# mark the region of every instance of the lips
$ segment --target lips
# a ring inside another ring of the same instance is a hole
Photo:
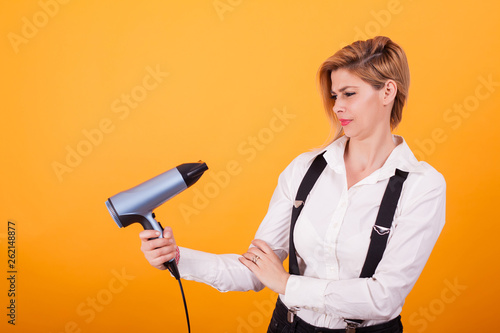
[[[346,119],[339,119],[341,126],[343,126],[343,127],[349,124],[352,120]]]

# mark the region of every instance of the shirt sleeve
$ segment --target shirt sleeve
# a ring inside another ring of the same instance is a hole
[[[252,290],[259,291],[265,287],[248,268],[240,263],[238,259],[241,255],[233,254],[213,254],[180,247],[179,271],[182,278],[205,283],[223,292],[228,291],[245,291]],[[255,238],[263,240],[269,245],[282,261],[286,259],[288,252],[288,245],[292,204],[291,194],[294,188],[291,182],[297,172],[305,172],[305,167],[297,168],[297,158],[279,175],[278,184],[272,196],[268,210],[256,233]]]
[[[252,290],[259,291],[264,287],[260,282],[238,259],[241,255],[233,254],[214,254],[181,247],[180,248],[180,259],[178,267],[181,278],[204,283],[222,292],[233,291],[245,291]]]
[[[442,175],[435,171],[429,175],[415,174],[410,173],[393,222],[394,226],[393,232],[389,237],[386,250],[372,278],[358,278],[343,280],[329,280],[310,277],[292,275],[289,279],[286,288],[284,299],[285,303],[289,306],[301,307],[336,317],[351,319],[372,319],[389,320],[394,313],[402,306],[406,297],[416,282],[426,263],[444,225],[445,219],[446,184]]]

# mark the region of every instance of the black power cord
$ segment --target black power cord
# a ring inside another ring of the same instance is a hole
[[[190,333],[190,323],[188,311],[187,305],[183,288],[180,277],[179,279],[176,280],[180,283],[179,284],[180,288],[184,305],[185,312],[187,323],[188,329],[188,333]]]
[[[180,276],[177,265],[175,261],[175,259],[171,259],[170,261],[164,264],[168,269],[173,276],[175,277],[179,284],[181,292],[184,305],[185,312],[187,323],[188,329],[188,333],[190,333],[190,323],[188,311],[187,304],[182,284]]]

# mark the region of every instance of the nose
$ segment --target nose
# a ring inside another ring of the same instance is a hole
[[[339,99],[337,99],[334,104],[333,108],[333,112],[336,114],[337,114],[341,113],[345,111],[345,107],[341,100]]]

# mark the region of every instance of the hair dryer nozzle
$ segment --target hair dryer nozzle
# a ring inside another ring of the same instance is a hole
[[[189,187],[198,181],[198,180],[208,168],[205,162],[200,161],[197,163],[188,163],[177,166],[177,170],[179,171],[182,176],[187,187]]]

